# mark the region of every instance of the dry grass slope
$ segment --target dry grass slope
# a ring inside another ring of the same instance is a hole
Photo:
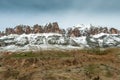
[[[15,53],[8,52],[0,53],[2,54],[0,57],[0,80],[120,80],[120,68],[119,70],[120,64],[120,49],[118,48],[100,49],[96,48],[98,49],[93,49],[75,50],[70,50],[66,51],[58,50],[51,50],[41,51],[31,52],[33,51],[25,52],[13,52]]]

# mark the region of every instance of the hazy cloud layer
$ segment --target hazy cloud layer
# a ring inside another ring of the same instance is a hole
[[[120,12],[120,4],[119,6],[120,0],[0,0],[0,10],[7,11],[27,11],[25,10],[32,11],[37,11],[41,12],[48,11],[56,11],[61,10],[59,11],[66,10],[82,11],[86,11],[101,12]]]
[[[120,18],[120,4],[119,6],[120,0],[0,0],[0,30],[2,30],[6,28],[7,27],[14,27],[19,24],[23,24],[32,25],[37,23],[38,24],[45,24],[45,23],[57,21],[60,25],[61,28],[71,27],[77,24],[95,24],[108,26],[112,27],[110,26],[116,27],[120,29],[120,22],[119,24]]]

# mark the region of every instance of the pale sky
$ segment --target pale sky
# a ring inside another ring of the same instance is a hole
[[[0,0],[0,30],[4,30],[7,27],[15,27],[15,26],[20,24],[29,25],[31,26],[35,24],[45,25],[46,23],[53,22],[58,22],[60,27],[63,28],[71,27],[76,25],[79,24],[90,24],[103,26],[114,27],[120,29],[120,4],[119,6],[120,0]]]

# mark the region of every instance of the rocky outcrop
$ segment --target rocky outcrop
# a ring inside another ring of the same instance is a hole
[[[119,34],[120,33],[117,29],[113,28],[110,29],[110,34]]]
[[[59,27],[58,23],[57,22],[51,23],[53,24],[50,23],[46,25],[45,24],[44,31],[46,33],[51,33],[49,32],[56,33],[61,33],[61,29]]]
[[[43,33],[45,31],[41,28],[43,27],[37,24],[33,26],[33,33]]]
[[[19,25],[15,27],[15,34],[19,34],[19,35],[24,33],[24,29],[23,31],[24,26],[23,25]]]
[[[0,31],[0,37],[4,36],[6,34],[4,32]]]
[[[47,24],[44,26],[36,24],[33,26],[23,25],[19,25],[14,28],[6,28],[5,32],[0,32],[0,36],[12,34],[18,34],[20,35],[25,33],[26,34],[35,33],[33,34],[40,33],[59,33],[63,35],[63,36],[74,37],[87,36],[94,35],[102,33],[115,34],[120,34],[120,31],[118,29],[105,27],[99,26],[94,26],[90,24],[89,27],[86,27],[86,26],[82,24],[78,26],[74,26],[73,28],[68,28],[67,30],[63,29],[60,29],[60,28],[57,22],[55,22]]]
[[[15,32],[13,28],[12,28],[6,28],[5,33],[7,35],[16,33]]]
[[[67,33],[68,31],[67,35],[70,37],[74,37],[87,36],[94,35],[102,33],[113,34],[120,34],[120,31],[118,29],[112,28],[109,29],[108,27],[102,27],[98,26],[98,27],[91,25],[89,26],[91,27],[86,27],[86,29],[84,25],[81,25],[83,26],[71,28],[67,29]]]
[[[69,28],[68,31],[67,35],[70,37],[80,37],[81,36],[79,28],[73,28],[75,29]]]
[[[32,31],[30,27],[31,26],[26,26],[25,28],[25,32],[26,34],[30,34]]]
[[[60,30],[59,26],[57,22],[54,22],[52,28],[52,32],[59,33],[61,32],[61,28]]]
[[[63,34],[65,32],[62,32],[63,30],[59,28],[59,26],[57,22],[53,22],[55,23],[51,23],[44,25],[46,26],[43,26],[36,24],[32,27],[31,27],[27,25],[19,25],[14,28],[6,28],[5,33],[4,31],[4,35],[1,31],[0,33],[0,36],[12,34],[20,34],[18,35],[22,34],[26,33],[24,34],[37,33],[59,33]]]
[[[91,25],[90,29],[88,33],[93,35],[101,33],[109,33],[109,31],[107,27],[96,27]]]

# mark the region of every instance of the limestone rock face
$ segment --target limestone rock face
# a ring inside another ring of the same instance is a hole
[[[49,25],[45,25],[44,30],[45,33],[51,33],[49,32],[56,33],[63,33],[60,31],[62,31],[59,27],[58,23],[56,22],[52,23],[47,24]]]
[[[78,28],[73,29],[71,28],[69,29],[68,30],[68,36],[71,37],[80,37],[81,36],[80,31]]]
[[[37,33],[59,33],[63,34],[65,31],[65,29],[63,33],[61,28],[60,30],[58,23],[56,22],[52,23],[51,23],[44,25],[46,26],[43,26],[36,24],[33,26],[32,27],[27,25],[19,25],[14,28],[6,28],[5,32],[0,32],[0,36],[12,34],[20,34],[18,35],[23,34],[26,33],[24,34]]]
[[[15,33],[20,35],[21,34],[25,33],[24,32],[23,27],[22,25],[19,25],[15,27]]]
[[[43,33],[44,32],[42,28],[43,27],[37,24],[33,26],[33,33]]]
[[[15,34],[15,32],[13,28],[6,28],[5,32],[7,36],[8,35],[11,34]]]
[[[89,31],[89,33],[93,35],[101,33],[109,33],[108,28],[106,27],[91,27]]]
[[[111,28],[110,31],[111,34],[119,34],[120,33],[117,29],[113,28]]]
[[[76,27],[67,29],[67,35],[70,37],[74,37],[87,36],[94,35],[102,33],[113,34],[120,34],[120,31],[114,28],[107,29],[109,28],[105,27],[98,27],[90,25],[90,27],[88,28],[82,28],[85,27],[84,25],[81,29],[81,27]]]
[[[25,31],[26,34],[30,34],[32,31],[30,27],[31,26],[26,26]]]
[[[61,32],[59,31],[61,31],[57,22],[54,22],[52,28],[52,32],[59,33]]]
[[[45,33],[49,33],[52,32],[52,24],[50,23],[47,25],[45,25],[44,30]]]
[[[73,33],[75,37],[80,37],[81,36],[80,32],[78,28],[76,28],[72,31],[72,35]]]
[[[34,34],[39,33],[58,33],[64,35],[62,36],[75,37],[87,36],[94,35],[102,33],[113,34],[120,34],[120,31],[118,29],[105,27],[100,26],[96,26],[90,25],[89,28],[84,25],[83,24],[79,26],[75,26],[72,28],[67,29],[65,30],[66,29],[61,29],[58,24],[57,22],[55,22],[47,24],[44,26],[36,24],[32,26],[24,25],[19,25],[14,28],[6,28],[5,32],[0,32],[0,36],[2,36],[12,34],[19,34],[19,35],[23,34],[27,34],[34,33]]]
[[[2,31],[0,31],[0,37],[4,36],[6,34]]]

